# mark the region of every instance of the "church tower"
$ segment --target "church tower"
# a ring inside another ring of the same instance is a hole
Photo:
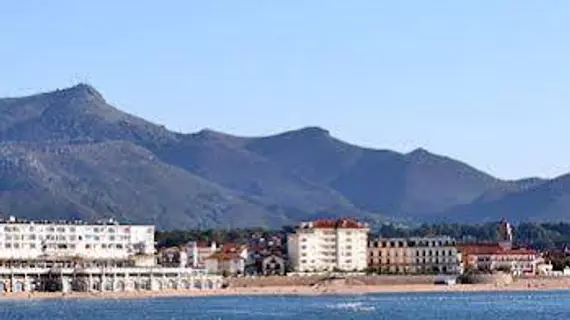
[[[504,250],[508,250],[512,249],[513,236],[511,224],[505,219],[503,219],[500,224],[499,229],[499,244]]]

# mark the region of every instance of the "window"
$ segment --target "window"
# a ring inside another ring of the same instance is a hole
[[[12,244],[10,243],[6,243],[5,246],[6,249],[11,249],[12,248]]]

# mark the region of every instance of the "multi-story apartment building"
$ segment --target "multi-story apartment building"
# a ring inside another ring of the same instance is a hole
[[[54,258],[58,257],[79,258],[86,260],[112,260],[127,259],[135,255],[154,255],[154,226],[146,225],[120,225],[112,220],[100,224],[63,223],[44,221],[21,221],[12,217],[5,221],[0,221],[0,260],[31,260],[49,257]]]
[[[320,220],[312,222],[304,222],[297,226],[295,233],[289,234],[287,239],[289,260],[293,270],[303,272],[312,272],[342,270],[345,271],[359,271],[367,269],[367,245],[369,228],[368,225],[351,219],[341,219],[337,220]]]
[[[369,269],[381,273],[398,273],[421,274],[431,273],[446,274],[456,274],[462,272],[461,255],[457,249],[455,240],[448,237],[435,237],[433,238],[380,238],[370,241],[368,248],[368,263]]]

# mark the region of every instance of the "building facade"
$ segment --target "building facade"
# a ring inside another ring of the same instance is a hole
[[[367,245],[369,228],[367,224],[361,223],[357,221],[348,219],[341,219],[337,220],[319,220],[312,222],[304,222],[297,226],[294,233],[288,235],[287,244],[289,261],[292,269],[299,272],[344,271],[361,271],[367,269]]]
[[[63,223],[44,221],[21,221],[12,217],[5,221],[0,221],[0,260],[19,259],[33,260],[45,257],[80,257],[86,259],[102,260],[109,259],[125,259],[134,255],[154,255],[154,237],[155,229],[153,225],[142,226],[120,225],[113,220],[92,225],[80,223]]]
[[[165,266],[157,264],[154,245],[154,226],[142,226],[120,225],[114,221],[109,221],[91,224],[72,222],[24,221],[11,218],[0,222],[0,294],[8,292],[57,291],[67,292],[76,291],[115,291],[160,290],[209,289],[221,287],[221,277],[209,275],[204,271],[172,264]],[[168,263],[181,258],[171,254],[171,250],[166,250],[163,257]]]
[[[369,270],[380,273],[403,274],[458,274],[462,273],[461,255],[458,250],[454,239],[447,237],[437,237],[433,238],[380,238],[370,241],[368,247],[368,264]]]
[[[539,273],[538,266],[544,263],[544,260],[538,251],[524,248],[515,248],[513,245],[513,232],[511,224],[503,219],[498,227],[499,241],[490,243],[469,243],[460,245],[459,248],[462,254],[466,270],[489,272],[497,270],[510,271],[514,276],[531,275],[535,275]]]
[[[466,269],[490,272],[496,270],[510,271],[514,276],[530,275],[534,275],[538,274],[538,266],[545,262],[538,251],[521,248],[510,248],[498,243],[496,244],[466,244],[459,246],[464,258]]]
[[[201,269],[206,268],[205,260],[221,248],[214,242],[210,242],[190,241],[185,247],[189,261],[191,267]]]

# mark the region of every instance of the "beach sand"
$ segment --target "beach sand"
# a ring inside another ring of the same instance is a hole
[[[116,292],[94,293],[81,292],[67,293],[47,293],[43,292],[25,293],[7,293],[0,296],[0,300],[7,299],[13,300],[42,299],[127,299],[173,297],[194,297],[276,295],[314,296],[323,295],[357,295],[381,293],[448,292],[490,292],[570,290],[570,279],[562,278],[551,278],[545,279],[536,278],[532,279],[519,279],[508,285],[478,284],[440,285],[424,284],[378,285],[345,285],[339,286],[335,285],[323,286],[278,286],[256,287],[242,287],[208,290],[174,290],[155,292]]]

